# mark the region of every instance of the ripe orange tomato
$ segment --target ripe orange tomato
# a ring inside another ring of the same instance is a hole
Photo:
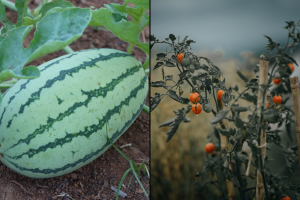
[[[207,153],[213,153],[215,151],[215,147],[213,143],[207,143],[205,147],[206,154]]]
[[[267,101],[267,108],[269,108],[270,104],[269,105],[269,101]]]
[[[182,59],[184,56],[184,54],[183,53],[179,53],[177,56],[177,58],[181,64]]]
[[[281,83],[281,79],[279,78],[273,78],[273,82],[276,86],[277,85],[280,83]]]
[[[286,197],[279,199],[282,200],[291,200],[289,196],[286,196]]]
[[[217,94],[217,98],[220,102],[222,100],[222,96],[225,92],[223,90],[219,90]]]
[[[273,101],[278,104],[281,104],[282,102],[282,97],[278,95],[276,95],[273,97]]]
[[[288,63],[288,65],[291,69],[292,73],[294,70],[294,65],[292,63]]]
[[[200,97],[198,93],[196,92],[192,93],[191,93],[189,98],[190,98],[191,103],[193,103],[194,104],[199,102],[201,98]]]
[[[193,104],[192,109],[192,111],[196,114],[200,114],[202,110],[202,108],[201,104],[197,103],[198,104]]]

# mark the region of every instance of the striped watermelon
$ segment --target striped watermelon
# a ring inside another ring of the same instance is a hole
[[[112,142],[116,141],[128,128],[138,116],[141,111],[148,93],[148,80],[140,62],[130,55],[121,51],[110,49],[93,49],[73,53],[54,59],[39,66],[42,75],[38,78],[27,80],[20,80],[4,94],[0,112],[0,151],[2,155],[1,162],[18,173],[33,178],[48,178],[66,174],[89,163],[105,152],[111,144],[107,139],[107,135]]]

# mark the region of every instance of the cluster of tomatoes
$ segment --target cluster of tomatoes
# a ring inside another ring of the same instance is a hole
[[[273,83],[276,85],[280,84],[282,82],[281,78],[278,78],[274,77],[273,79]],[[294,65],[292,63],[288,63],[288,65],[293,73],[294,70]]]

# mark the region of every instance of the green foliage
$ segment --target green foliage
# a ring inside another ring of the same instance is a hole
[[[149,8],[149,1],[142,0],[138,0],[134,1],[125,1],[130,2],[136,4],[133,8],[128,6],[126,3],[122,5],[112,3],[112,4],[105,5],[105,8],[97,9],[92,11],[92,18],[89,24],[91,26],[104,26],[121,39],[127,42],[131,45],[135,45],[149,55],[149,43],[144,43],[140,41],[139,36],[142,31],[149,23],[149,17],[146,12]],[[133,21],[129,21],[126,16],[129,15],[132,17]]]

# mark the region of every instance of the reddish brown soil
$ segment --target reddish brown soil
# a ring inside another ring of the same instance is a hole
[[[117,187],[125,171],[130,168],[129,164],[112,146],[101,156],[91,163],[67,175],[48,179],[32,179],[18,174],[0,163],[0,199],[6,200],[27,199],[112,199],[116,199],[116,193],[111,190],[111,186]],[[121,149],[128,157],[138,164],[145,162],[149,170],[150,137],[149,124],[149,116],[142,112],[137,119],[132,125],[120,138],[115,144],[118,147],[131,143],[132,145]],[[83,36],[69,46],[75,51],[92,48],[112,48],[127,51],[128,45],[127,43],[119,39],[109,31],[97,30],[89,26],[84,32]],[[125,180],[121,190],[127,194],[126,199],[149,199],[143,193],[135,178],[132,179],[129,188],[128,185],[132,172]],[[99,8],[108,3],[116,3],[123,4],[124,2],[120,0],[73,0],[71,1],[75,6],[82,7],[88,7],[92,6]],[[29,64],[37,66],[42,63],[66,54],[61,50],[42,57]],[[132,53],[139,61],[144,62],[147,55],[137,48],[134,48]],[[150,184],[147,176],[140,176],[139,178],[149,195]],[[17,19],[17,15],[15,11],[6,10],[7,17],[15,23]],[[24,42],[24,47],[28,46],[30,41],[33,37],[33,31],[26,38]],[[29,1],[29,7],[33,8],[37,6],[39,0]],[[146,41],[149,41],[149,26],[144,31]],[[149,97],[146,103],[149,106]],[[139,37],[143,42],[143,36]],[[124,199],[120,196],[119,199]]]

